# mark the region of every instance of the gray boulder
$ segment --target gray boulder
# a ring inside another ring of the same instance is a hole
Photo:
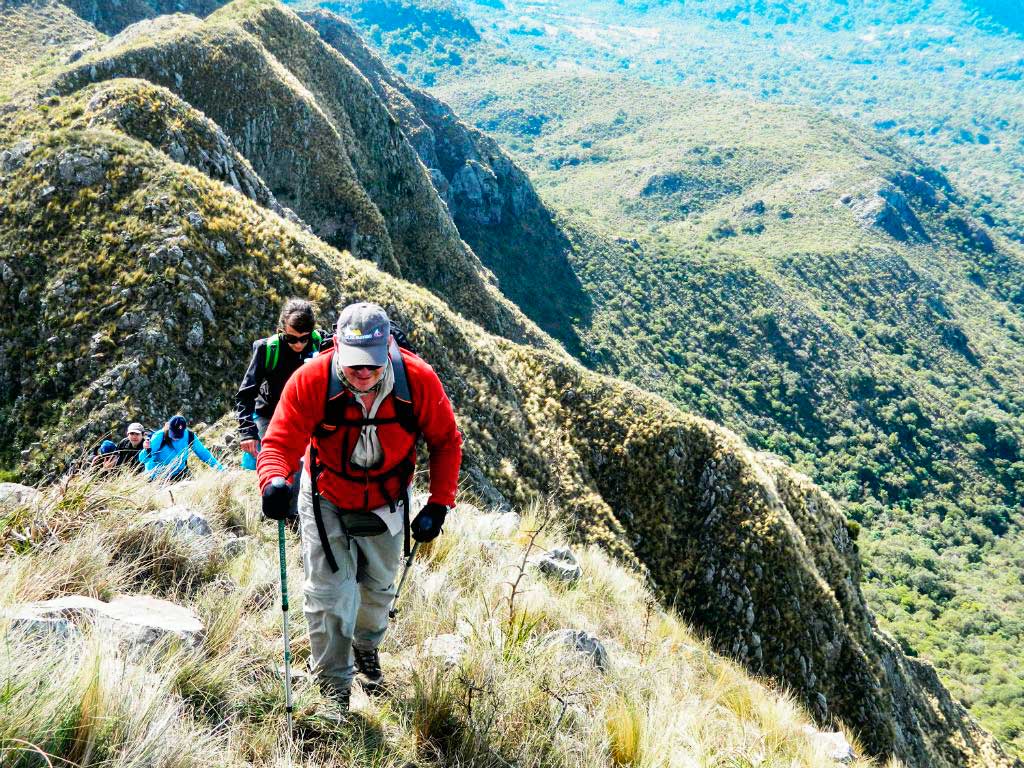
[[[582,574],[582,569],[575,555],[568,548],[556,548],[549,551],[536,562],[537,569],[545,575],[568,584],[572,584],[578,581]]]
[[[63,638],[75,636],[83,625],[91,624],[104,633],[110,633],[117,637],[121,644],[133,650],[144,651],[168,637],[175,637],[194,647],[201,642],[205,627],[192,610],[167,601],[147,596],[130,596],[118,597],[108,603],[85,596],[68,596],[46,601],[15,606],[4,613],[11,619],[11,628],[33,634],[54,635]]]
[[[83,148],[73,148],[61,152],[57,158],[57,171],[62,182],[75,187],[82,187],[95,185],[105,177],[106,167],[110,160],[110,153],[104,149],[90,151]]]
[[[596,637],[584,630],[576,629],[564,629],[547,633],[541,643],[546,646],[560,646],[580,654],[592,661],[598,669],[604,671],[608,669],[609,659],[608,654],[602,642]]]
[[[813,726],[805,725],[804,729],[817,751],[828,755],[829,759],[836,763],[847,765],[854,763],[858,757],[842,732],[818,732]]]
[[[0,152],[0,171],[9,172],[16,170],[22,166],[27,158],[35,148],[33,143],[27,140],[21,140],[13,146]]]
[[[0,483],[0,509],[34,505],[39,501],[40,493],[37,489],[27,486],[15,483]]]
[[[179,505],[161,510],[148,515],[146,522],[160,529],[169,529],[177,536],[187,539],[201,539],[211,536],[213,532],[208,520],[200,513],[184,505]]]

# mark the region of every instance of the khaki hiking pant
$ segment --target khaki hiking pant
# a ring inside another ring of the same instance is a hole
[[[339,570],[332,574],[325,557],[313,514],[311,486],[308,474],[303,472],[298,504],[304,567],[304,612],[309,628],[312,670],[325,692],[350,689],[354,673],[352,645],[365,650],[378,648],[388,627],[388,612],[396,591],[396,576],[402,560],[404,538],[401,529],[396,536],[386,532],[375,536],[353,537],[347,541],[340,524],[336,507],[321,494],[320,501],[321,511],[329,542]]]

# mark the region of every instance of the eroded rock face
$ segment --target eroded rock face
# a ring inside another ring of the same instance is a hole
[[[300,12],[300,17],[312,26],[327,44],[353,62],[396,118],[405,136],[426,168],[436,194],[444,204],[462,239],[469,244],[480,261],[497,276],[501,290],[547,332],[557,337],[573,351],[581,343],[566,318],[585,311],[588,303],[568,258],[572,246],[553,221],[553,214],[545,207],[526,175],[491,138],[464,123],[447,105],[409,83],[388,68],[363,42],[349,23],[333,13],[320,9]]]
[[[910,205],[904,193],[888,181],[879,179],[872,183],[872,189],[842,196],[841,202],[848,207],[864,226],[877,228],[899,241],[913,240],[922,242],[930,239]]]
[[[199,646],[205,627],[192,610],[167,601],[147,596],[120,596],[108,603],[85,596],[69,596],[46,601],[15,606],[7,611],[13,628],[31,633],[55,634],[61,637],[73,637],[89,622],[102,632],[110,632],[133,651],[142,652],[169,637],[175,637],[192,646]]]

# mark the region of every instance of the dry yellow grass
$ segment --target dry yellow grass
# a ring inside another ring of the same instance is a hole
[[[369,765],[708,766],[714,765],[831,766],[802,732],[809,716],[786,694],[752,679],[735,665],[717,656],[674,615],[659,610],[641,580],[593,547],[578,552],[585,574],[574,586],[552,581],[524,563],[565,540],[553,509],[537,506],[520,519],[463,506],[449,518],[443,537],[419,551],[399,613],[381,651],[393,695],[371,699],[356,693],[352,721],[339,727],[318,717],[319,693],[304,677],[297,680],[298,738],[291,746],[284,739],[283,691],[279,671],[281,648],[275,529],[260,520],[252,475],[202,472],[193,483],[161,489],[134,477],[82,478],[46,492],[39,507],[18,512],[54,532],[20,552],[0,558],[0,589],[9,603],[73,593],[155,592],[193,607],[207,625],[198,650],[168,643],[129,660],[109,637],[88,634],[76,641],[45,641],[4,628],[9,652],[0,658],[8,706],[0,707],[0,743],[6,765],[40,765],[43,752],[54,765],[173,766]],[[139,517],[171,502],[195,507],[210,519],[216,541],[230,530],[250,537],[241,553],[229,559],[187,550],[189,545],[147,531]],[[611,661],[603,673],[583,656],[541,642],[546,632],[563,628],[585,629],[603,639]],[[292,644],[299,670],[309,654],[301,608],[301,567],[297,541],[289,534],[289,578],[294,614]],[[454,634],[465,642],[466,653],[455,666],[424,652],[425,642],[438,634]],[[144,551],[151,561],[136,568],[126,557]]]

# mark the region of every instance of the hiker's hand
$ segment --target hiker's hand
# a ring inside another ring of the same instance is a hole
[[[262,494],[262,511],[266,518],[277,521],[285,519],[289,516],[291,488],[283,478],[274,478],[271,483],[267,485]]]
[[[257,440],[253,439],[246,439],[241,441],[240,446],[242,451],[251,455],[255,458],[256,456]]]
[[[446,506],[431,502],[423,507],[412,522],[410,528],[412,537],[417,541],[425,543],[434,540],[440,533],[448,511]]]

